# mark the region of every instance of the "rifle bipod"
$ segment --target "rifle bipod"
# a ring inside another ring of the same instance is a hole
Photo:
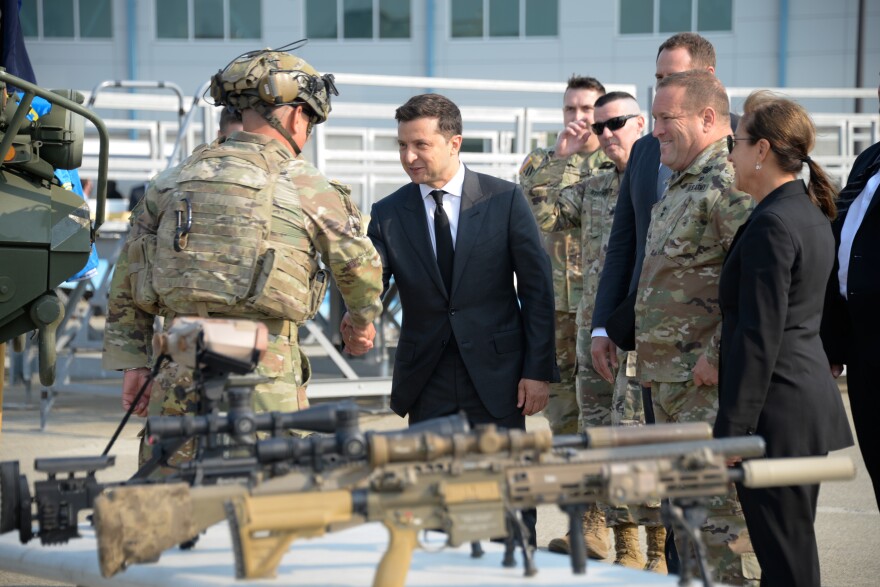
[[[679,587],[685,587],[690,584],[691,577],[695,577],[693,570],[695,562],[702,578],[703,587],[713,587],[712,572],[708,565],[706,548],[701,537],[700,528],[707,518],[707,510],[703,501],[698,499],[678,499],[676,500],[663,500],[661,508],[661,517],[664,524],[672,527],[676,535],[682,537],[680,543],[684,545],[684,552],[679,551],[680,566]]]
[[[504,540],[504,544],[505,548],[502,563],[503,567],[510,568],[516,565],[514,553],[518,545],[523,553],[524,575],[528,577],[533,576],[537,573],[537,569],[534,563],[534,558],[533,549],[529,541],[530,533],[526,527],[522,519],[521,512],[508,510],[505,514],[505,520],[507,528],[507,535]]]
[[[583,519],[588,508],[587,504],[571,504],[569,505],[561,505],[560,508],[569,518],[569,533],[570,555],[573,574],[586,574],[586,548],[584,536]]]

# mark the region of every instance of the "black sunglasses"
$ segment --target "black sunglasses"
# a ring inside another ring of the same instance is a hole
[[[590,126],[594,134],[599,135],[603,134],[606,127],[612,132],[621,129],[629,119],[639,116],[639,114],[631,114],[614,117],[603,122],[595,122]]]
[[[756,139],[752,137],[746,137],[738,138],[733,135],[727,135],[726,139],[727,143],[728,151],[732,152],[735,146],[737,141],[744,141],[742,140],[748,141],[752,143],[756,142]]]

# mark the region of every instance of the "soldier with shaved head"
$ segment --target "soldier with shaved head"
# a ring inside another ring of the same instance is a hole
[[[590,427],[608,425],[635,425],[644,421],[640,389],[632,375],[633,361],[628,361],[625,353],[620,353],[621,370],[615,383],[605,381],[593,368],[590,353],[590,321],[607,248],[622,175],[626,170],[631,148],[643,132],[645,121],[637,102],[629,93],[612,91],[596,100],[594,119],[590,130],[598,140],[604,154],[613,165],[608,172],[589,177],[571,186],[562,185],[547,171],[541,170],[533,175],[530,203],[540,227],[549,234],[574,228],[579,229],[583,272],[582,291],[577,315],[577,397],[580,410],[581,431]],[[612,527],[615,537],[616,563],[632,568],[643,569],[647,564],[652,571],[665,572],[664,542],[666,534],[659,517],[658,505],[651,508],[614,508],[608,517],[598,505],[586,514],[585,543],[595,551],[607,538],[606,524]],[[648,525],[649,552],[653,559],[648,563],[641,551],[638,534],[638,524]],[[565,551],[561,538],[549,544],[550,550]]]

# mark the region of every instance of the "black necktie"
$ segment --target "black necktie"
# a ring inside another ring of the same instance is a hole
[[[436,207],[434,215],[434,227],[436,246],[437,261],[444,284],[448,293],[451,293],[452,278],[453,272],[454,248],[449,219],[443,207],[443,196],[446,192],[442,190],[434,190],[430,193],[436,203]]]

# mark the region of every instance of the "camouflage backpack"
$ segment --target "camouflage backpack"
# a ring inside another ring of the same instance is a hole
[[[142,292],[141,297],[159,299],[160,307],[181,315],[226,315],[255,318],[279,318],[302,322],[314,316],[324,296],[328,280],[325,271],[319,271],[316,262],[307,249],[272,240],[270,229],[273,210],[273,197],[283,162],[289,161],[289,153],[278,144],[269,143],[262,151],[246,151],[227,144],[214,144],[194,156],[180,171],[170,205],[161,218],[156,237],[156,247],[152,262],[150,284],[155,293]]]

